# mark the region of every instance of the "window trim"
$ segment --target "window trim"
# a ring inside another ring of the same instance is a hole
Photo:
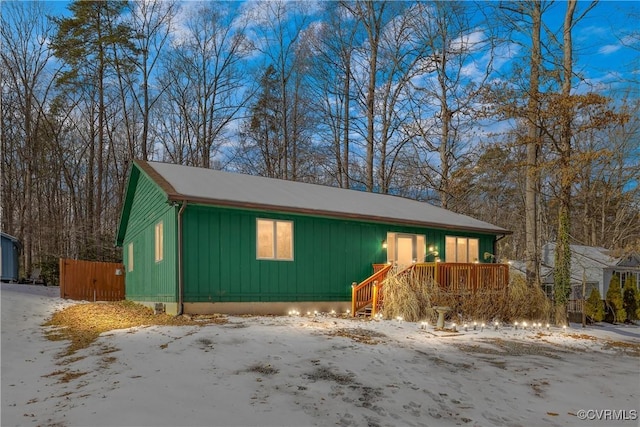
[[[154,258],[156,263],[160,263],[163,259],[164,237],[163,222],[162,220],[155,224],[155,230],[154,237],[155,235],[154,244]]]
[[[256,260],[279,261],[294,261],[294,222],[291,220],[284,220],[265,218],[256,218]],[[260,240],[258,223],[262,221],[271,223],[272,227],[271,233],[273,244],[272,250],[273,256],[269,257],[260,257],[259,252]],[[290,236],[289,247],[291,255],[289,258],[280,257],[278,253],[277,227],[279,223],[283,223],[290,224],[291,235]]]

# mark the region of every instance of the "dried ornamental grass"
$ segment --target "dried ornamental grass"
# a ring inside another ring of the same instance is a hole
[[[431,280],[423,281],[417,280],[416,276],[412,274],[402,274],[398,275],[390,276],[385,280],[383,289],[384,295],[384,303],[383,314],[386,319],[401,317],[407,321],[413,322],[433,317],[432,301],[432,297],[437,286]]]
[[[143,326],[158,325],[177,326],[200,325],[211,323],[226,323],[226,318],[213,316],[205,318],[201,321],[192,320],[185,317],[176,317],[165,314],[154,314],[153,310],[149,308],[131,301],[120,301],[116,302],[104,302],[79,304],[68,307],[55,313],[43,326],[53,327],[44,334],[51,341],[67,340],[71,342],[63,356],[68,356],[81,349],[89,347],[102,333],[114,330]]]
[[[528,287],[523,277],[516,275],[512,277],[507,290],[481,289],[473,293],[469,292],[451,292],[440,286],[430,278],[421,279],[414,274],[393,275],[386,279],[383,289],[384,293],[384,318],[391,319],[401,317],[408,321],[417,321],[427,319],[432,321],[436,320],[435,306],[447,306],[451,307],[450,315],[466,320],[489,321],[493,320],[508,321],[516,321],[522,319],[530,319],[536,321],[547,321],[553,317],[553,306],[540,287]]]

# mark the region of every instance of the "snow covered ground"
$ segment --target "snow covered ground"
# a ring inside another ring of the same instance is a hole
[[[72,303],[58,298],[58,288],[1,284],[2,341],[1,358],[2,378],[1,426],[456,426],[637,426],[640,407],[640,328],[632,326],[596,326],[583,329],[576,324],[565,332],[559,328],[518,329],[508,326],[447,333],[401,321],[367,321],[328,317],[230,317],[228,324],[199,327],[148,327],[114,331],[103,335],[94,345],[68,358],[56,358],[67,343],[46,341],[41,325],[54,311]]]

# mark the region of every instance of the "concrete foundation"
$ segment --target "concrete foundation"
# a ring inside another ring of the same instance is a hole
[[[333,310],[339,314],[344,313],[351,308],[351,301],[319,301],[317,302],[211,302],[185,303],[183,308],[184,314],[211,314],[248,315],[286,315],[292,310],[297,310],[302,316],[309,312],[329,313]],[[172,315],[176,315],[178,311],[178,304],[173,302],[162,303],[165,313]],[[158,308],[156,302],[136,301],[138,303],[155,310]]]

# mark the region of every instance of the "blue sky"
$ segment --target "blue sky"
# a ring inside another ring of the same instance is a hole
[[[640,78],[640,28],[637,23],[640,18],[640,1],[611,1],[601,0],[576,26],[573,32],[574,52],[574,71],[579,77],[574,80],[574,90],[578,92],[597,92],[617,99],[631,87],[631,97],[640,97],[638,85]],[[553,32],[561,37],[561,33],[566,5],[566,1],[556,0],[543,15],[544,24]],[[518,52],[518,46],[514,42],[502,50],[499,58],[494,58],[494,65],[499,65],[498,74],[509,76],[510,62],[513,57],[526,55],[524,51]],[[322,7],[322,1],[308,2],[307,23],[311,24],[319,19],[319,11]],[[260,17],[262,6],[260,0],[250,0],[234,3],[246,11],[250,9]],[[70,2],[66,1],[47,1],[53,15],[68,15],[66,8]],[[586,8],[590,5],[591,1],[579,1],[575,16],[581,16]],[[486,127],[485,132],[494,132],[509,124],[503,123],[496,128]],[[481,60],[468,69],[473,75],[474,66],[483,64]],[[195,2],[187,1],[187,8],[195,7]],[[481,66],[477,71],[481,74]],[[473,80],[475,76],[468,76]]]
[[[606,86],[619,83],[623,76],[631,77],[629,73],[635,72],[637,81],[640,76],[636,75],[640,69],[640,27],[637,22],[640,17],[640,2],[634,1],[601,1],[593,10],[588,13],[576,29],[574,35],[576,67],[574,71],[584,75],[587,82],[596,85],[601,84]],[[555,5],[552,16],[558,20],[557,28],[561,27],[565,6],[565,2],[560,2]],[[580,1],[578,5],[578,12],[584,9],[588,2]],[[635,41],[630,35],[635,32]],[[635,13],[635,19],[630,15]]]
[[[576,62],[575,71],[583,77],[583,84],[589,85],[592,90],[607,90],[613,85],[618,85],[635,73],[635,80],[640,79],[638,75],[640,68],[640,28],[637,23],[640,18],[640,1],[614,1],[602,0],[587,14],[574,31],[575,57]],[[556,1],[550,8],[544,18],[551,30],[561,30],[566,5],[565,1]],[[59,0],[46,2],[54,15],[68,15],[66,8],[70,1]],[[591,2],[579,0],[576,15],[580,14]],[[635,38],[629,36],[635,33]]]

